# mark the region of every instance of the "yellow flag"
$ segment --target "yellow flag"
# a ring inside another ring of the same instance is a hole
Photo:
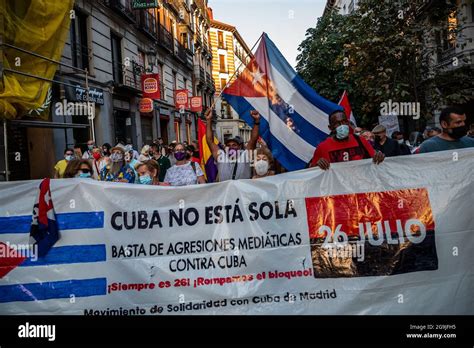
[[[5,43],[30,51],[57,61],[60,60],[69,28],[74,0],[0,0],[0,15],[4,19],[0,23],[3,39]],[[20,117],[32,110],[43,110],[47,104],[51,82],[10,72],[5,71],[0,86],[0,118],[5,117],[9,119]],[[2,46],[0,51],[4,68],[14,70],[52,80],[57,70],[57,64],[8,47]],[[47,119],[47,113],[33,112],[29,115]]]

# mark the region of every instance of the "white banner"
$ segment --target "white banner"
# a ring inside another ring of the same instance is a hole
[[[18,251],[28,244],[33,205],[38,197],[39,181],[0,183],[0,314],[77,314],[81,315],[190,314],[474,314],[474,150],[464,150],[391,158],[377,167],[369,160],[334,164],[328,172],[312,169],[256,180],[244,180],[179,188],[96,182],[88,179],[51,180],[51,193],[61,238],[44,258]]]

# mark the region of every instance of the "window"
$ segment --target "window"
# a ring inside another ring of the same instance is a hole
[[[145,53],[142,51],[138,50],[138,63],[140,67],[146,67]]]
[[[187,79],[186,78],[182,79],[184,80],[183,85],[184,83],[184,89],[187,89]]]
[[[187,49],[189,49],[188,38],[188,34],[186,32],[182,32],[184,33],[181,33],[181,44]]]
[[[218,31],[218,48],[224,49],[225,45],[224,47],[224,43],[223,32],[222,31]]]
[[[452,11],[454,12],[451,12],[448,18],[447,42],[448,48],[448,49],[453,48],[455,48],[456,44],[456,32],[458,24],[457,15],[457,11]]]
[[[165,82],[163,64],[159,64],[158,67],[158,72],[160,79],[160,86],[161,96],[161,100],[166,100],[164,84]]]
[[[227,82],[228,81],[224,78],[221,78],[221,90],[224,90],[226,86]]]
[[[220,71],[221,73],[225,73],[226,71],[225,59],[225,55],[219,55]]]
[[[191,124],[187,122],[186,125],[186,135],[188,144],[191,143]]]
[[[114,82],[122,84],[123,82],[123,72],[122,63],[121,42],[121,38],[115,34],[111,32],[111,46],[112,60],[113,76]]]
[[[173,96],[174,94],[174,93],[177,89],[177,73],[175,72],[173,72]]]
[[[76,17],[71,22],[70,29],[71,51],[72,61],[72,65],[78,68],[83,69],[88,69],[89,67],[88,39],[87,32],[87,16],[80,12],[81,11],[76,11]]]
[[[176,120],[174,122],[174,128],[176,139],[176,140],[178,143],[181,142],[180,131],[180,122]]]

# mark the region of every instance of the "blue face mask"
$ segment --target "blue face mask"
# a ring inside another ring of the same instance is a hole
[[[340,125],[340,126],[336,128],[336,135],[337,139],[342,140],[347,138],[350,130],[348,125]]]
[[[81,178],[90,178],[91,176],[91,174],[89,173],[79,173],[78,177]]]
[[[149,185],[153,184],[152,183],[152,179],[149,174],[141,176],[140,175],[139,180],[140,184]]]

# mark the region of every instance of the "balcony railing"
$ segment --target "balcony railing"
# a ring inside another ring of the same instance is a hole
[[[133,61],[127,65],[113,62],[113,78],[115,83],[120,86],[125,86],[137,90],[141,90],[141,74],[145,71],[144,67]]]
[[[113,9],[120,14],[123,18],[127,19],[130,23],[135,23],[136,20],[134,12],[131,7],[131,0],[105,0],[107,5],[111,8]]]
[[[160,24],[159,27],[159,43],[165,48],[171,52],[173,52],[173,40],[172,35],[164,26]]]
[[[157,25],[156,18],[147,12],[142,10],[139,10],[135,11],[137,26],[140,30],[146,34],[151,38],[155,40],[159,38]]]
[[[175,50],[174,52],[177,57],[184,63],[187,63],[187,51],[185,47],[176,39],[175,40]]]
[[[196,46],[201,46],[202,44],[202,35],[201,31],[197,25],[196,24],[195,38]]]

